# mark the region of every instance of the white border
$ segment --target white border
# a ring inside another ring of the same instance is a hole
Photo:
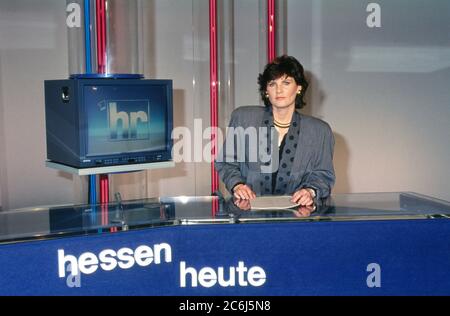
[[[47,160],[45,163],[46,167],[52,168],[61,171],[81,176],[87,175],[104,174],[123,172],[128,172],[144,170],[152,169],[167,168],[175,167],[175,162],[171,161],[140,164],[121,165],[113,166],[102,167],[84,168],[79,169],[79,168],[72,167]]]

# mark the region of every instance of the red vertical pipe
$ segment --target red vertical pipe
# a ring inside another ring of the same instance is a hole
[[[218,78],[217,55],[217,0],[209,0],[209,5],[210,38],[210,118],[212,131],[211,134],[211,154],[212,158],[211,167],[211,193],[218,191],[219,185],[219,179],[217,171],[215,170],[214,163],[217,153],[217,138],[218,116]]]
[[[109,176],[106,174],[102,175],[100,175],[100,181],[101,209],[102,221],[102,225],[109,225],[109,210],[108,206],[109,202]],[[116,232],[118,231],[117,227],[113,227],[109,229],[112,232]]]
[[[271,62],[276,56],[276,33],[275,16],[276,12],[275,7],[275,0],[267,0],[268,8],[268,61]]]
[[[107,37],[106,30],[106,0],[96,0],[96,24],[97,46],[97,63],[98,61],[97,72],[100,74],[106,74],[106,65],[107,61],[106,48]],[[109,192],[109,177],[106,173],[100,176],[100,198],[102,218],[102,225],[106,225],[109,223],[108,214]]]
[[[212,218],[215,218],[216,216],[219,212],[219,201],[218,197],[213,197],[212,204]]]
[[[106,52],[106,0],[96,0],[95,7],[95,12],[97,31],[97,72],[100,74],[106,74],[106,63],[107,59]],[[108,223],[108,208],[107,204],[109,203],[109,179],[108,175],[102,174],[100,177],[100,202],[102,205],[102,224],[105,225]]]
[[[97,64],[98,62],[97,72],[100,74],[106,74],[106,63],[107,59],[106,52],[106,0],[96,0],[96,24],[97,46]]]
[[[109,178],[107,174],[103,175],[100,175],[100,193],[101,207],[102,225],[106,225],[105,226],[109,224],[109,210],[108,206],[109,200]],[[115,232],[118,230],[115,228],[111,228],[110,232]]]
[[[109,187],[108,176],[106,175],[101,175],[100,178],[100,193],[101,207],[102,225],[107,225],[108,223],[108,208],[109,196],[108,192],[109,190],[108,185]]]

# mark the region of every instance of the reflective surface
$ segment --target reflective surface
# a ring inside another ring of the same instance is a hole
[[[32,208],[0,212],[0,242],[4,243],[78,235],[113,233],[136,229],[174,225],[215,224],[227,224],[308,221],[402,220],[425,219],[446,220],[450,219],[450,202],[439,200],[416,193],[402,192],[396,193],[338,194],[311,207],[302,207],[294,209],[254,211],[250,210],[251,206],[245,201],[225,200],[220,197],[169,197],[154,199],[127,201],[105,205],[54,206],[50,207]]]

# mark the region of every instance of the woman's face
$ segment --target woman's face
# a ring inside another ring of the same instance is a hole
[[[301,86],[297,85],[297,84],[294,78],[286,75],[276,79],[268,82],[267,87],[267,91],[269,98],[270,102],[274,108],[282,109],[283,108],[295,107],[295,100],[298,92],[301,91]]]

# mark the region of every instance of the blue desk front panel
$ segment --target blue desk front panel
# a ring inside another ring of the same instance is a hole
[[[410,220],[266,223],[256,224],[226,224],[162,227],[107,234],[65,238],[0,245],[0,295],[231,295],[446,295],[450,295],[450,221],[446,219]],[[106,249],[116,251],[122,248],[134,249],[144,245],[154,249],[159,244],[170,245],[171,257],[165,251],[160,264],[153,262],[145,266],[138,265],[133,259],[120,262],[124,266],[136,263],[128,268],[122,268],[118,265],[110,271],[106,271],[99,265],[107,259],[111,262],[111,253],[97,263],[84,258],[82,264],[86,269],[97,270],[93,273],[73,276],[66,272],[64,277],[58,277],[58,249],[79,259],[81,254],[89,252],[97,256]],[[192,274],[184,273],[185,287],[181,287],[183,276],[180,270],[183,261],[189,271],[201,272],[203,281],[192,287]],[[222,287],[214,278],[220,267],[224,268],[222,278],[235,286]],[[254,267],[253,281],[263,285],[253,286],[248,282],[248,272]],[[241,268],[231,268],[235,275],[234,283],[230,277],[230,267],[238,267],[240,261]],[[265,280],[261,276],[261,268],[265,274]]]

